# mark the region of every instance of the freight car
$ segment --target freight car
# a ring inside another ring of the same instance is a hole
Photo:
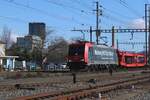
[[[144,54],[140,54],[136,53],[126,52],[120,51],[111,47],[109,47],[105,45],[95,45],[94,43],[88,42],[80,42],[82,41],[75,43],[69,45],[68,61],[67,64],[69,66],[70,70],[93,70],[91,71],[96,70],[96,71],[110,68],[115,69],[121,67],[127,68],[134,67],[141,67],[145,66],[146,62]]]
[[[120,66],[126,68],[131,68],[140,67],[144,67],[146,64],[146,58],[144,54],[140,53],[135,53],[123,51],[119,51],[118,49],[118,55],[119,61],[118,61]]]

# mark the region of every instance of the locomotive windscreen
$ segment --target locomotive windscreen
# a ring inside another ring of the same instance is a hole
[[[84,47],[85,49],[84,45],[71,45],[69,48],[69,55],[72,56],[78,55],[79,56],[83,56],[84,54]]]

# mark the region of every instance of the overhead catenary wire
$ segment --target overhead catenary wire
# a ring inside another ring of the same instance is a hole
[[[3,16],[0,15],[1,18],[10,20],[18,22],[25,23],[25,24],[31,22],[29,20],[27,20],[29,21],[18,18],[13,17]],[[23,7],[31,9],[34,7],[32,7],[28,4],[29,5],[24,5],[23,3],[23,5],[19,3],[13,1],[9,1],[8,0],[6,1],[10,3],[14,2],[12,3],[20,7]],[[53,26],[56,28],[57,27],[58,28],[59,27],[59,29],[64,30],[63,28],[59,26]],[[41,13],[42,12],[38,12],[43,10],[37,10],[37,12]],[[78,22],[78,24],[82,25],[82,23]],[[75,20],[73,17],[72,20]],[[70,29],[67,30],[70,31]],[[37,8],[33,9],[34,10]],[[49,16],[48,14],[47,16]],[[87,25],[86,23],[85,25]],[[51,27],[53,27],[52,25]],[[76,22],[77,22],[77,21],[76,20]]]
[[[149,0],[145,0],[145,2],[149,4]]]
[[[45,15],[52,18],[59,20],[71,21],[77,23],[78,24],[82,24],[73,18],[67,18],[65,17],[52,14],[49,13],[43,10],[36,8],[33,7],[28,5],[23,4],[16,2],[13,0],[2,0],[9,3],[11,3],[18,6],[27,8],[33,10],[37,12]]]
[[[122,14],[111,9],[106,8],[102,6],[103,10],[108,12],[119,16],[123,18],[124,19],[134,19],[134,17],[130,17]]]
[[[108,20],[112,20],[110,21],[117,22],[115,20],[117,19],[113,20],[115,19],[113,17],[105,16],[104,16],[102,17]],[[123,26],[126,27],[126,24],[122,23],[122,21],[118,21],[117,23],[120,23],[119,26]],[[111,24],[111,25],[115,25],[113,24],[115,23]]]
[[[138,17],[142,15],[137,11],[131,7],[125,2],[127,1],[121,0],[113,0],[117,2],[126,8],[136,16],[138,16]]]
[[[44,0],[44,1],[57,5],[61,6],[65,8],[67,8],[78,11],[79,13],[79,11],[87,14],[89,13],[84,10],[77,7],[76,7],[69,5],[63,4],[57,1],[51,0]]]
[[[105,12],[106,13],[103,13],[102,17],[105,18],[106,18],[112,21],[117,22],[124,26],[126,26],[125,22],[126,24],[127,22],[121,19],[117,18],[114,16],[112,16],[112,15]]]
[[[26,20],[14,17],[12,17],[4,16],[0,15],[0,18],[6,19],[14,21],[23,23],[27,23],[29,21]]]
[[[84,10],[78,8],[77,10],[75,7],[71,7],[72,6],[65,5],[59,2],[56,2],[57,1],[43,0],[43,1],[50,3],[50,4],[53,4],[61,7],[69,11],[69,12],[76,13],[82,15],[78,17],[84,17],[85,20],[85,17],[86,17],[86,19],[88,19],[89,20],[90,17],[89,16],[87,16],[87,13],[88,13],[88,15],[91,13],[85,12]],[[80,13],[86,13],[84,15]],[[76,20],[73,18],[73,20]],[[78,22],[78,23],[81,23],[81,22]],[[76,12],[74,10],[76,10]],[[71,9],[73,9],[71,10]],[[86,14],[86,15],[85,15]]]
[[[82,12],[81,11],[83,10],[77,8],[71,7],[67,5],[62,4],[59,2],[58,2],[51,0],[42,0],[51,4],[52,4],[63,7],[64,9],[68,8],[71,9],[78,11]],[[67,9],[67,10],[68,10],[69,9]],[[76,13],[77,13],[77,12],[76,11]]]
[[[0,19],[4,19],[9,20],[16,22],[22,23],[25,24],[29,23],[30,21],[18,18],[15,17],[5,16],[0,15]],[[56,26],[48,25],[45,27],[56,29],[60,28],[58,29],[61,30],[70,31],[70,30],[69,26],[68,29],[64,29],[68,27],[62,28],[64,27]]]
[[[90,9],[88,10],[94,9],[87,4],[88,3],[83,2],[80,0],[81,1],[77,0],[71,0],[71,1],[76,3],[79,4],[85,8]]]

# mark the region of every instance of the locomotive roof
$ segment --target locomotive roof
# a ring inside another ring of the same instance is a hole
[[[108,46],[104,44],[98,44],[98,45],[93,42],[85,41],[76,41],[76,42],[69,44],[72,45],[81,45],[89,43],[93,45],[94,47],[98,47],[105,48],[115,49],[115,48]]]
[[[105,45],[101,44],[99,45],[94,45],[95,47],[108,48],[114,49],[115,48]]]
[[[132,54],[139,54],[144,55],[144,53],[140,52],[127,51],[117,50],[121,53],[125,53]]]
[[[88,43],[95,44],[93,42],[81,41],[77,41],[72,43],[70,44],[73,45],[71,44],[75,45],[77,44],[78,45],[82,44],[80,45]]]

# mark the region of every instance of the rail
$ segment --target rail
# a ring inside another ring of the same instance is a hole
[[[80,100],[78,99],[83,98],[91,96],[94,94],[99,93],[103,93],[113,90],[122,88],[128,86],[135,84],[140,83],[147,81],[149,81],[150,79],[150,75],[145,75],[147,76],[139,76],[135,78],[125,80],[121,81],[117,81],[112,83],[101,85],[95,86],[91,86],[87,88],[81,89],[70,91],[65,92],[49,93],[42,93],[30,96],[26,96],[18,97],[10,100],[39,100],[39,99],[41,100],[47,98],[49,98],[51,100]]]

